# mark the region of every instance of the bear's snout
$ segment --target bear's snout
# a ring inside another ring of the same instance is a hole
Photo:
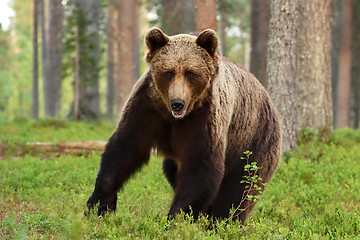
[[[179,99],[174,99],[170,101],[170,104],[172,112],[173,117],[179,119],[184,117],[186,113],[186,109],[184,109],[185,103],[183,100]]]
[[[171,104],[170,102],[172,110],[176,112],[180,112],[184,107],[185,103],[183,100],[179,99],[173,99],[175,100],[171,100]]]

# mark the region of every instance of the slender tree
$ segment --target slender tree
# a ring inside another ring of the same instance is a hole
[[[80,119],[80,98],[81,100],[80,91],[80,86],[81,82],[80,75],[80,57],[81,53],[80,48],[81,30],[80,32],[81,27],[81,23],[83,18],[78,9],[76,12],[76,21],[77,25],[75,31],[75,56],[74,77],[74,114],[74,121],[79,121]]]
[[[117,48],[118,52],[117,57],[117,66],[116,95],[116,99],[117,111],[121,110],[137,78],[138,74],[136,74],[136,66],[139,60],[136,56],[140,54],[133,51],[139,48],[135,44],[138,40],[138,27],[134,26],[138,23],[138,8],[137,1],[129,0],[119,0],[117,8],[118,18],[117,23],[117,31],[118,35],[117,40]]]
[[[350,98],[351,76],[351,65],[352,51],[351,47],[352,35],[352,19],[353,7],[352,0],[342,0],[343,7],[342,5],[343,12],[342,13],[343,18],[342,23],[343,28],[341,40],[341,45],[339,65],[338,85],[337,89],[338,91],[337,95],[336,116],[336,128],[343,128],[349,126],[350,120]]]
[[[46,86],[45,80],[49,74],[48,73],[48,68],[47,55],[46,57],[47,51],[47,39],[45,23],[46,22],[45,17],[45,9],[44,0],[38,0],[39,10],[40,10],[39,15],[41,35],[41,67],[43,83],[43,92],[45,93],[45,84]],[[45,94],[44,95],[44,102],[46,99]],[[45,108],[45,103],[44,106]]]
[[[216,0],[195,0],[195,6],[194,4],[195,10],[195,22],[196,26],[195,27],[195,31],[199,33],[200,32],[206,29],[211,29],[216,30],[217,28],[216,15],[217,9]]]
[[[220,39],[221,47],[221,51],[223,56],[227,56],[226,32],[226,29],[228,22],[227,12],[225,10],[221,10],[220,13],[221,20],[220,23],[220,31],[221,41]]]
[[[38,68],[39,70],[38,63],[38,0],[33,0],[33,74],[32,95],[32,118],[37,119],[38,119],[39,111],[38,80]]]
[[[114,53],[115,37],[114,39],[115,30],[114,26],[115,22],[115,7],[116,2],[114,1],[109,1],[108,10],[108,14],[107,19],[108,17],[107,26],[107,82],[106,109],[107,115],[111,120],[113,117],[114,95],[114,64],[115,58]]]
[[[270,31],[267,56],[267,58],[268,91],[279,113],[279,116],[282,129],[283,143],[283,150],[290,150],[295,148],[296,144],[296,134],[297,130],[296,115],[297,102],[296,93],[297,71],[296,59],[297,57],[297,32],[298,20],[297,1],[289,0],[271,0],[271,6]]]
[[[259,79],[262,84],[266,87],[267,83],[266,64],[267,47],[269,31],[270,7],[270,0],[252,0],[251,3],[251,50],[250,67],[250,71]]]
[[[141,40],[139,37],[140,17],[140,3],[136,1],[135,0],[134,7],[134,12],[132,16],[133,18],[133,27],[132,25],[133,31],[132,30],[134,42],[133,50],[134,58],[134,76],[135,76],[133,80],[135,82],[139,79],[140,75],[140,60],[139,62],[140,56],[140,40],[141,42],[143,41],[142,37]]]
[[[342,11],[341,6],[342,0],[331,0],[332,4],[331,9],[332,13],[331,20],[331,76],[332,100],[333,104],[333,113],[335,117],[333,119],[333,126],[335,126],[336,109],[337,95],[337,90],[339,70],[339,61],[341,41],[342,25]]]
[[[99,0],[74,0],[75,8],[75,12],[77,19],[77,24],[75,44],[76,48],[75,50],[76,54],[75,61],[75,96],[74,107],[75,119],[82,119],[93,120],[99,117],[100,113],[99,94],[99,72],[100,50],[99,22],[101,14],[101,6]],[[75,109],[77,105],[79,109]]]
[[[43,74],[44,96],[45,116],[52,117],[57,117],[60,109],[61,91],[62,69],[62,55],[63,21],[63,8],[61,0],[53,0],[48,2],[48,9],[46,18],[43,10],[41,14],[43,22],[42,25],[43,41],[42,45],[43,57]],[[41,2],[42,10],[44,6]],[[44,24],[45,20],[47,24]]]

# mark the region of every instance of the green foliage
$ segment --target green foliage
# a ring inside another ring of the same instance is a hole
[[[360,239],[360,233],[360,165],[358,164],[360,132],[347,129],[334,132],[326,142],[314,138],[299,145],[297,150],[288,155],[288,162],[283,161],[272,182],[267,187],[248,222],[242,227],[239,222],[219,222],[212,229],[210,221],[203,216],[193,224],[192,216],[179,216],[176,220],[168,221],[166,215],[171,203],[173,192],[162,173],[161,164],[161,157],[153,156],[148,164],[126,184],[118,199],[118,208],[116,212],[105,217],[97,217],[95,213],[85,217],[87,199],[92,192],[99,165],[100,155],[96,154],[85,157],[68,156],[53,157],[43,160],[38,156],[25,155],[17,157],[8,153],[0,163],[0,239],[7,239],[130,239]],[[106,140],[115,125],[110,123],[76,123],[51,120],[39,121],[19,121],[0,126],[1,137],[0,143],[14,144],[18,142],[41,141],[55,141]],[[250,163],[249,169],[257,170]]]
[[[297,140],[297,144],[300,145],[310,143],[314,141],[326,143],[330,141],[331,135],[331,131],[330,127],[325,127],[323,128],[318,130],[310,128],[303,129],[299,132]]]
[[[10,36],[10,32],[8,31],[3,31],[0,23],[0,121],[1,121],[6,118],[6,114],[5,111],[6,110],[11,92],[10,83],[11,85],[10,79],[10,75],[7,69],[9,66],[9,56]]]
[[[21,117],[30,116],[31,112],[31,105],[32,53],[32,40],[31,11],[32,1],[25,1],[15,0],[11,2],[15,14],[14,19],[8,33],[1,33],[0,54],[0,105],[0,121],[7,119],[12,119],[16,117]],[[7,41],[3,38],[8,38]]]
[[[243,202],[247,200],[253,204],[257,202],[259,200],[265,186],[262,182],[262,178],[257,175],[258,171],[262,168],[258,167],[256,162],[250,162],[250,157],[252,154],[252,152],[248,150],[244,152],[243,151],[244,157],[241,157],[241,160],[245,160],[246,162],[245,166],[244,167],[245,174],[240,182],[245,184],[245,190],[243,193],[239,204],[231,214],[231,216],[229,220],[234,218],[236,216],[242,212],[246,210],[246,209],[241,208]],[[260,194],[254,195],[249,193],[256,191]]]
[[[65,15],[65,35],[63,40],[64,44],[63,52],[64,51],[62,75],[64,80],[64,88],[71,90],[67,92],[73,93],[75,83],[74,79],[76,60],[76,44],[78,44],[79,57],[79,67],[78,72],[81,89],[85,89],[99,85],[99,91],[104,94],[105,90],[105,81],[99,81],[99,78],[105,78],[104,73],[105,59],[103,55],[106,42],[105,20],[105,16],[103,12],[104,2],[102,0],[98,6],[96,4],[98,18],[90,20],[89,15],[76,1],[68,1],[64,7]],[[90,106],[87,102],[91,101],[97,97],[97,94],[86,94],[80,95],[80,119],[86,119],[93,120],[98,118],[97,113]],[[65,104],[67,111],[66,115],[70,118],[73,118],[74,113],[73,104],[74,97],[72,93]],[[91,31],[96,25],[97,31]],[[103,99],[105,103],[105,96]],[[85,90],[80,90],[81,92]]]
[[[249,56],[247,56],[249,51],[250,37],[250,17],[251,5],[249,1],[243,0],[218,0],[217,3],[218,7],[218,11],[222,11],[226,13],[227,17],[226,38],[227,50],[227,56],[234,61],[246,66],[249,62]],[[219,34],[219,28],[218,31]]]

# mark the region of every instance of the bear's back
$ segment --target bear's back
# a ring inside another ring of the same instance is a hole
[[[219,74],[213,85],[213,95],[216,102],[215,106],[217,106],[215,113],[216,124],[223,124],[222,129],[216,134],[221,134],[222,130],[226,132],[227,140],[227,147],[226,154],[228,159],[238,158],[245,150],[256,151],[258,146],[254,139],[264,138],[260,135],[265,134],[270,135],[274,133],[279,135],[279,129],[277,115],[276,111],[265,89],[253,75],[241,66],[224,57],[221,57],[219,68]],[[268,126],[270,121],[274,126]]]

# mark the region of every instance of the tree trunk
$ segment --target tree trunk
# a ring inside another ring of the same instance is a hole
[[[352,57],[352,78],[353,100],[353,122],[352,126],[356,129],[359,128],[360,114],[360,58],[360,54],[354,54]],[[352,53],[360,53],[360,1],[354,1],[353,14],[353,20],[352,29],[353,33],[352,48]]]
[[[251,5],[251,50],[250,67],[250,71],[259,79],[262,84],[266,87],[267,83],[266,62],[267,47],[269,31],[270,7],[270,0],[252,0]]]
[[[343,128],[349,126],[350,120],[350,98],[351,76],[351,59],[352,55],[351,51],[352,29],[352,10],[353,12],[352,0],[343,0],[342,5],[343,10],[342,14],[343,18],[342,25],[343,27],[341,43],[341,47],[339,64],[338,87],[336,111],[336,128]]]
[[[161,28],[166,34],[171,35],[194,32],[195,30],[194,25],[195,27],[195,23],[194,0],[186,0],[182,1],[176,0],[162,0]]]
[[[78,15],[77,27],[78,35],[78,44],[77,56],[79,65],[78,68],[78,73],[75,69],[75,71],[79,79],[78,100],[78,118],[82,120],[93,120],[98,118],[100,114],[99,93],[99,70],[100,52],[99,19],[100,21],[101,7],[100,2],[96,0],[74,0],[76,10]],[[74,101],[74,108],[76,103]],[[76,75],[75,76],[75,83],[76,81]]]
[[[120,0],[118,3],[118,27],[117,31],[119,35],[117,43],[118,57],[118,66],[117,72],[118,76],[116,84],[116,99],[117,111],[119,112],[122,108],[130,93],[135,82],[137,78],[136,69],[136,64],[139,60],[136,56],[140,55],[134,52],[134,49],[139,49],[134,45],[138,40],[138,35],[137,31],[138,27],[134,26],[139,22],[133,19],[138,19],[138,15],[137,2],[132,0]]]
[[[86,0],[86,7],[87,12],[84,12],[85,20],[87,23],[87,28],[86,35],[88,39],[88,45],[86,50],[88,53],[88,57],[92,64],[88,66],[89,68],[85,70],[87,72],[83,72],[84,79],[87,83],[79,86],[84,87],[83,91],[85,92],[86,96],[85,102],[83,102],[81,107],[88,107],[89,113],[91,115],[87,116],[96,120],[100,116],[99,90],[99,72],[100,50],[100,37],[99,32],[100,28],[99,24],[101,11],[101,6],[99,0],[91,0],[93,1]]]
[[[43,37],[43,59],[43,68],[45,68],[43,71],[44,96],[45,116],[50,117],[57,117],[60,109],[61,91],[62,69],[62,54],[63,20],[63,12],[61,0],[53,0],[48,2],[48,24],[46,28],[42,25],[43,32],[47,33]],[[42,19],[45,20],[43,11],[42,15]]]
[[[221,18],[221,22],[220,27],[221,27],[220,31],[221,39],[221,51],[223,56],[227,56],[227,52],[226,35],[226,30],[228,19],[227,20],[227,15],[226,11],[222,10],[220,13]]]
[[[37,119],[38,119],[39,111],[39,105],[38,98],[39,100],[38,91],[38,68],[39,70],[38,63],[38,0],[33,0],[34,3],[33,8],[33,74],[32,95],[32,118]]]
[[[140,6],[139,4],[135,4],[134,8],[133,20],[133,24],[132,28],[134,45],[133,49],[134,59],[134,80],[133,78],[134,83],[139,79],[140,75],[140,41],[143,41],[143,39],[140,40],[139,38],[139,34],[140,18],[139,19],[140,13]]]
[[[195,0],[195,6],[194,4],[195,10],[195,31],[198,33],[206,29],[212,29],[216,31],[217,27],[216,17],[217,9],[216,0]]]
[[[339,60],[341,40],[342,24],[341,15],[341,4],[342,0],[332,0],[332,4],[331,9],[332,9],[331,24],[331,62],[332,70],[331,68],[332,74],[331,72],[332,92],[333,112],[335,115],[336,113],[337,91],[339,67]],[[335,126],[335,116],[333,119],[333,126]]]
[[[47,43],[46,28],[45,21],[46,23],[45,16],[45,11],[44,0],[38,0],[39,7],[40,13],[40,17],[41,37],[41,67],[43,84],[44,100],[45,103],[46,96],[45,98],[45,91],[46,91],[45,87],[46,83],[45,82],[45,78],[47,78],[48,74],[48,69],[47,65],[48,65],[46,53],[47,53]],[[44,108],[45,108],[45,104],[44,103]]]
[[[267,56],[267,58],[268,91],[278,111],[282,130],[283,142],[283,150],[290,150],[295,148],[296,144],[296,134],[297,130],[296,117],[297,100],[296,95],[297,69],[296,61],[297,47],[296,39],[297,39],[298,14],[296,1],[290,0],[271,0],[271,14],[269,31],[270,31]]]
[[[80,25],[79,27],[81,20],[80,14],[81,13],[77,12],[76,20],[77,24],[75,32],[75,56],[74,77],[74,121],[79,121],[80,119],[80,80],[80,30]]]
[[[107,116],[111,119],[113,119],[114,93],[114,43],[115,39],[114,38],[114,33],[115,29],[114,28],[115,18],[114,13],[115,9],[114,1],[109,1],[108,10],[108,20],[107,31],[108,37],[107,41],[108,45],[107,52],[107,85],[106,108]]]
[[[330,52],[331,38],[331,31],[330,27],[331,17],[331,1],[315,0],[310,1],[306,0],[299,0],[299,22],[298,45],[298,70],[299,77],[298,90],[299,102],[298,111],[298,125],[299,129],[308,128],[313,128],[317,130],[321,130],[332,127],[332,106],[331,83],[331,56]]]

